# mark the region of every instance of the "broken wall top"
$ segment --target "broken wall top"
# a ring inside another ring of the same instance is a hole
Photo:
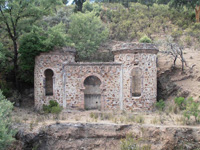
[[[158,49],[154,44],[150,43],[122,43],[114,45],[112,51],[114,54],[119,53],[150,53],[157,54],[159,50]]]

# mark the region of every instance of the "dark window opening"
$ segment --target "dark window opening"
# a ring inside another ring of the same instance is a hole
[[[46,96],[50,96],[53,95],[53,76],[54,74],[52,70],[51,69],[47,69],[46,71],[45,69],[45,94]]]
[[[140,68],[136,67],[138,68],[134,68],[131,73],[131,93],[133,97],[137,97],[141,96],[141,78],[142,76]]]

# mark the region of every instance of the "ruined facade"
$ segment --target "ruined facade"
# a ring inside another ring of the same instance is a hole
[[[152,109],[153,105],[156,101],[157,93],[157,74],[156,59],[158,50],[156,48],[153,44],[124,43],[113,46],[114,62],[75,62],[75,49],[71,48],[64,48],[46,53],[42,53],[36,57],[35,62],[35,105],[37,108],[41,108],[43,104],[48,104],[49,100],[55,100],[62,106],[67,109],[69,108],[86,109],[113,110],[111,109],[132,110],[138,109],[147,110]]]

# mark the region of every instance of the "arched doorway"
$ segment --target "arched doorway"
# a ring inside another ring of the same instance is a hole
[[[94,76],[91,76],[87,77],[84,81],[85,90],[84,91],[84,107],[86,110],[97,109],[101,109],[101,88],[100,90],[101,81],[98,77]]]

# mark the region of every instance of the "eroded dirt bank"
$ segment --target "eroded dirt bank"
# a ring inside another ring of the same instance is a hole
[[[141,125],[137,124],[133,125],[128,125],[106,124],[101,124],[83,123],[85,124],[77,123],[63,123],[59,124],[53,124],[42,128],[36,132],[31,133],[20,131],[17,133],[16,137],[21,143],[23,149],[28,150],[36,149],[39,150],[120,150],[120,140],[125,137],[126,134],[133,134],[134,138],[141,139],[144,141],[144,144],[150,144],[152,150],[177,150],[181,149],[188,150],[194,150],[200,148],[200,127],[189,127],[171,126],[173,127],[165,126]]]

